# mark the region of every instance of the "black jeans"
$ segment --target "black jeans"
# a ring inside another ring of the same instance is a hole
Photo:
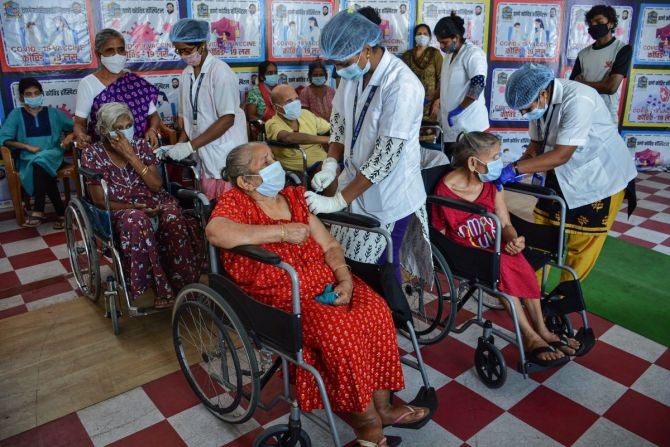
[[[56,178],[51,176],[43,167],[34,162],[33,167],[34,197],[34,211],[43,213],[45,206],[45,196],[48,196],[53,205],[58,216],[64,216],[65,207],[59,192]]]

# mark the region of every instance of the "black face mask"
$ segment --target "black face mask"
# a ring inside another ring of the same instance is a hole
[[[598,24],[589,27],[588,30],[589,35],[595,40],[599,39],[605,36],[609,33],[609,29],[608,24]]]

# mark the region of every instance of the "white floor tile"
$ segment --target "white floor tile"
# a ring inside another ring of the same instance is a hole
[[[666,347],[644,337],[620,326],[615,325],[599,337],[599,339],[616,347],[652,363],[656,361],[665,351]]]
[[[5,257],[1,258],[0,259],[0,273],[5,273],[13,270],[13,267],[9,261],[9,259]]]
[[[657,365],[651,365],[645,372],[632,386],[632,389],[660,402],[665,405],[670,407],[670,387],[667,385],[670,384],[670,371]]]
[[[660,203],[647,200],[640,200],[642,201],[638,202],[638,207],[641,208],[652,210],[659,212],[663,211],[669,207],[667,206],[669,205]]]
[[[537,446],[537,447],[562,446],[559,443],[512,415],[508,413],[504,413],[467,441],[470,446],[493,446],[500,447]]]
[[[621,234],[621,233],[614,231],[610,230],[609,232],[608,230],[608,235],[615,238],[620,236]]]
[[[55,295],[42,299],[27,303],[26,306],[29,311],[31,311],[45,307],[55,304],[64,302],[72,300],[78,298],[78,293],[73,290]]]
[[[645,180],[641,182],[640,181],[640,185],[647,187],[661,190],[665,189],[668,185],[663,183],[652,181],[654,180]]]
[[[467,387],[505,410],[508,410],[524,398],[540,385],[530,377],[524,380],[523,375],[514,369],[516,365],[507,365],[507,379],[505,383],[501,388],[493,389],[486,387],[477,374],[474,368],[469,369],[455,379],[459,383]]]
[[[628,236],[636,237],[636,238],[651,242],[658,244],[664,241],[668,238],[667,234],[639,227],[635,227],[626,231],[624,234]]]
[[[605,418],[599,418],[573,445],[573,447],[608,447],[612,446],[623,447],[651,447],[655,445]]]
[[[661,197],[670,198],[670,189],[666,189],[664,190],[658,191],[653,195]]]
[[[0,311],[19,306],[24,304],[24,302],[21,296],[19,295],[15,295],[17,296],[7,297],[9,298],[0,299]]]
[[[648,219],[634,214],[629,217],[626,212],[619,212],[616,217],[616,221],[623,223],[631,225],[639,225]]]
[[[165,419],[142,388],[136,388],[128,392],[79,411],[78,415],[83,425],[95,446],[104,446],[157,423]]]
[[[670,214],[666,213],[658,213],[656,214],[650,218],[652,220],[670,224]]]
[[[419,371],[404,364],[402,366],[405,383],[405,388],[395,394],[401,399],[406,402],[412,401],[416,396],[420,389],[424,384],[421,375]],[[431,386],[437,390],[452,380],[449,377],[434,369],[427,365],[426,366],[426,372]],[[416,360],[414,356],[408,354],[403,357],[413,361]]]
[[[654,247],[653,250],[667,255],[670,255],[670,247],[661,245],[658,245]]]
[[[462,445],[462,441],[454,435],[438,424],[434,421],[430,421],[423,427],[419,430],[409,430],[390,427],[385,429],[384,432],[387,435],[399,436],[403,438],[403,446],[423,446],[456,447]]]
[[[45,241],[41,238],[31,238],[14,242],[3,244],[3,249],[7,257],[13,256],[43,249],[48,247]]]
[[[57,260],[15,270],[17,275],[22,284],[26,284],[44,279],[60,276],[66,274],[66,270],[59,260]]]
[[[600,415],[604,414],[623,394],[628,388],[606,377],[575,362],[570,362],[564,366],[542,384],[591,410]]]
[[[14,230],[22,228],[16,223],[15,217],[10,219],[0,221],[0,233]],[[0,211],[4,211],[5,210],[0,210]]]
[[[50,248],[51,250],[55,255],[58,259],[67,259],[69,258],[69,254],[67,246],[67,244],[62,244],[60,245],[54,246]]]
[[[201,403],[191,408],[169,418],[168,421],[189,447],[218,447],[240,437],[259,426],[259,424],[253,419],[241,424],[228,424],[212,415]]]
[[[463,333],[459,334],[451,332],[449,335],[466,344],[473,348],[477,347],[479,337],[483,335],[483,330],[480,326],[472,325]],[[509,344],[508,342],[499,337],[495,337],[495,345],[498,349],[502,349]],[[502,330],[504,333],[511,334],[511,332],[496,326],[497,328]],[[486,316],[484,313],[484,319]]]

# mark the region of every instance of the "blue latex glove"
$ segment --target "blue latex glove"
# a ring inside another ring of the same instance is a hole
[[[459,106],[454,109],[448,113],[448,122],[449,126],[453,126],[453,119],[458,115],[464,111],[464,109],[460,106]]]
[[[520,181],[524,176],[517,173],[516,169],[514,168],[513,164],[507,164],[503,169],[499,178],[495,182],[496,187],[499,192],[503,189],[503,185],[509,183],[516,183]]]
[[[327,284],[324,289],[323,293],[315,297],[315,300],[323,304],[333,305],[335,301],[338,297],[338,293],[334,292],[334,288],[332,284]]]

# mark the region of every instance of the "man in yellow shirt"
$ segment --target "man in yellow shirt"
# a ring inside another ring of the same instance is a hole
[[[298,94],[289,84],[277,85],[272,91],[271,99],[277,114],[265,123],[266,134],[268,139],[291,144],[299,144],[306,154],[308,171],[315,170],[326,157],[327,153],[324,147],[329,141],[330,124],[325,120],[317,116],[308,110],[302,109]],[[284,169],[297,172],[303,172],[303,164],[302,155],[297,149],[274,147],[273,152],[275,157],[282,165]]]

